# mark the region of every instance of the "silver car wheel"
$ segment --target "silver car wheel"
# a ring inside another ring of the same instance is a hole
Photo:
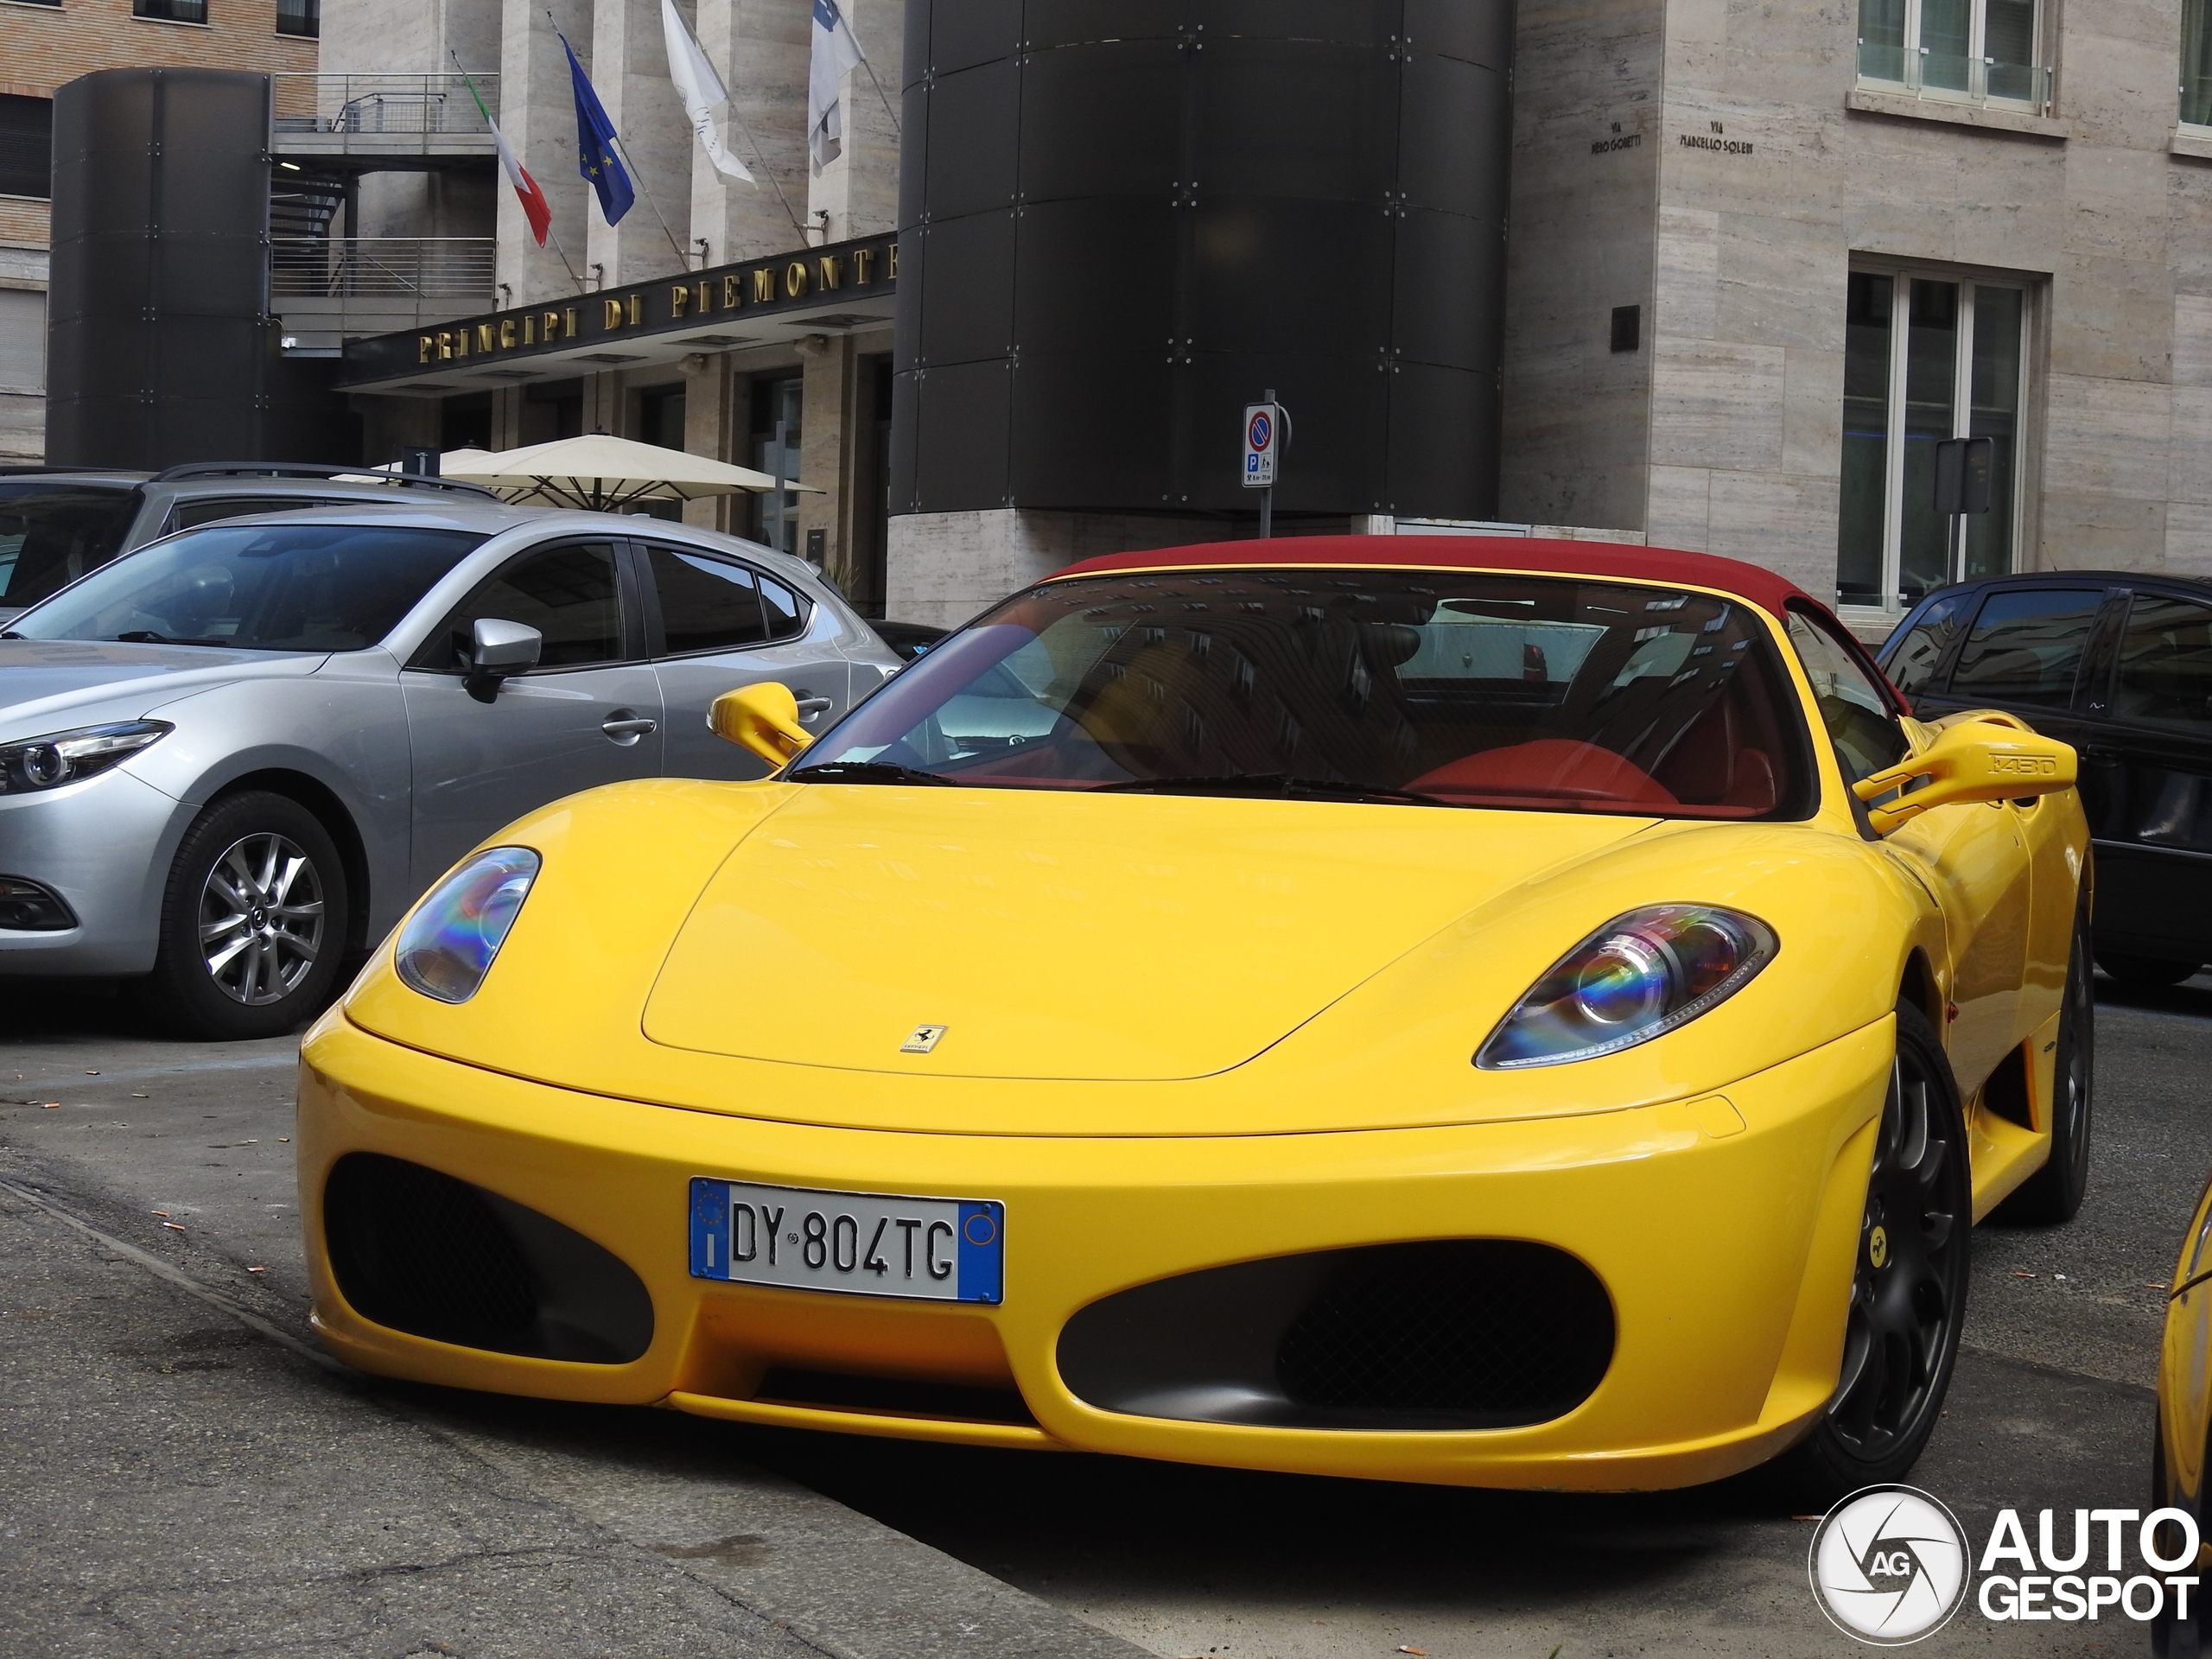
[[[300,846],[280,834],[264,832],[242,837],[213,862],[200,897],[199,935],[206,968],[217,987],[232,1001],[249,1006],[266,1006],[288,997],[311,972],[323,939],[325,905],[321,879]]]

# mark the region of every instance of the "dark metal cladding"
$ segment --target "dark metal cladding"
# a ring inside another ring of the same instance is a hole
[[[274,346],[268,301],[270,78],[215,69],[102,70],[63,86],[55,97],[47,454],[50,464],[153,467],[209,457],[261,458]]]
[[[1510,0],[908,0],[891,501],[894,513],[1011,506],[1158,512],[1249,509],[1237,475],[1241,408],[1272,385],[1292,413],[1294,430],[1275,504],[1287,512],[1489,518],[1497,509],[1512,9]]]

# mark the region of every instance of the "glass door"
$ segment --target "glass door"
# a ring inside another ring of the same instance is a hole
[[[2005,573],[2014,567],[2018,514],[2025,294],[2020,287],[1905,271],[1857,270],[1850,275],[1847,312],[1844,416],[1839,522],[1838,596],[1844,604],[1910,606],[1928,591],[1955,580]],[[1945,438],[1990,437],[1995,449],[1992,512],[1966,518],[1964,533],[1934,505],[1936,445]]]

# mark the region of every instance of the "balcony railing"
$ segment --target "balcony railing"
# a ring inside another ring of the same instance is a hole
[[[272,295],[277,297],[350,297],[446,301],[488,300],[494,286],[494,238],[277,238],[272,241]]]
[[[450,73],[326,75],[282,73],[274,75],[274,132],[280,148],[286,139],[314,136],[346,139],[422,141],[488,135],[489,126],[461,75]],[[497,115],[499,78],[495,73],[470,77],[486,106]]]
[[[1897,86],[1910,94],[1949,102],[2047,110],[2051,103],[2052,70],[2048,67],[2020,64],[1861,38],[1859,41],[1858,69],[1860,79],[1874,87]]]

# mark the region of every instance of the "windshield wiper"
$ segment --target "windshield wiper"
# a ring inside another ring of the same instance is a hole
[[[1405,804],[1452,807],[1461,804],[1421,792],[1273,772],[1181,776],[1131,779],[1096,786],[1094,792],[1136,792],[1277,795],[1287,798],[1325,798],[1386,804]]]
[[[234,642],[220,639],[203,637],[193,638],[167,636],[150,630],[129,630],[114,636],[115,641],[127,643],[148,643],[201,646],[226,646]]]
[[[950,780],[934,772],[891,763],[870,760],[824,762],[800,767],[786,774],[787,780],[880,784],[915,784],[949,786]]]

